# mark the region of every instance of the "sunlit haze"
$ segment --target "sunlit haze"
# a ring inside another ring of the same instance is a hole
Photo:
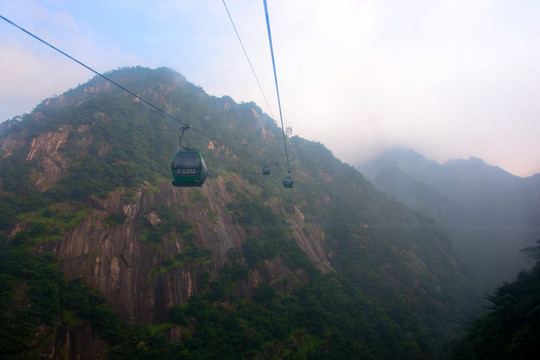
[[[355,166],[390,147],[399,146],[409,147],[429,158],[441,162],[451,159],[477,157],[519,176],[529,176],[540,171],[540,2],[497,0],[334,0],[268,0],[268,5],[285,127],[291,126],[295,135],[323,143],[341,160]],[[262,0],[230,0],[226,3],[268,101],[267,105],[258,87],[221,0],[114,1],[20,0],[1,0],[0,15],[23,27],[100,72],[127,66],[170,67],[210,94],[217,96],[229,95],[237,102],[255,102],[279,123],[277,103]],[[41,101],[88,81],[94,74],[39,42],[8,23],[0,19],[0,122],[30,112]]]

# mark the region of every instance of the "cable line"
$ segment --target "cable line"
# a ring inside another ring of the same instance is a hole
[[[274,76],[277,95],[279,111],[281,123],[284,146],[287,164],[287,169],[290,170],[290,166],[289,159],[286,142],[285,128],[284,128],[282,112],[278,82],[276,70],[274,54],[271,34],[269,18],[268,10],[267,5],[267,1],[263,0],[266,20],[270,49],[272,61]]]
[[[251,62],[248,56],[247,52],[245,48],[238,32],[235,25],[231,15],[225,2],[225,0],[222,0],[224,6],[229,18],[238,39],[251,70],[259,88],[262,95],[265,101],[271,116],[274,117],[270,106],[262,88],[259,81]]]
[[[184,122],[178,118],[148,101],[125,87],[106,76],[73,57],[27,30],[1,15],[0,18],[37,40],[77,63],[102,78],[123,90],[156,110],[178,122],[184,126],[186,126],[195,131],[207,137],[212,140],[227,146],[231,149],[234,149],[238,153],[242,153],[230,145]]]

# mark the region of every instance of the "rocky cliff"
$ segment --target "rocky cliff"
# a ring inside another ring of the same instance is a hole
[[[93,199],[90,206],[84,209],[87,214],[59,242],[45,246],[43,250],[57,255],[62,261],[60,267],[69,280],[81,276],[87,279],[93,287],[101,290],[113,306],[124,315],[125,320],[158,323],[164,321],[172,305],[185,303],[189,297],[199,291],[199,278],[207,271],[213,279],[223,264],[229,261],[228,254],[232,249],[239,249],[246,238],[246,232],[234,217],[225,210],[233,200],[231,193],[227,191],[224,179],[221,175],[201,189],[181,189],[172,187],[168,181],[159,182],[155,187],[143,186],[132,189],[127,197],[126,190],[113,191],[106,199]],[[145,239],[145,232],[161,223],[159,212],[153,211],[164,207],[176,211],[179,219],[186,222],[193,231],[190,235],[200,247],[209,250],[209,255],[195,260],[176,261],[191,245],[181,234],[171,234],[162,244],[154,245]],[[303,214],[296,208],[290,222],[293,236],[323,273],[331,270],[327,257],[324,232],[316,226],[306,228],[302,222]],[[287,281],[288,287],[296,287],[297,283],[306,280],[306,273],[290,271],[278,257],[261,263],[238,287],[239,293],[248,294],[262,281],[272,283]],[[229,181],[235,183],[239,191],[251,192],[251,187],[236,175],[231,175]],[[122,224],[107,222],[112,213],[122,217]]]

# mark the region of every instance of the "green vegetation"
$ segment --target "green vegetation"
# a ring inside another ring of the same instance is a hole
[[[30,222],[33,226],[29,233],[30,236],[38,242],[56,241],[60,240],[65,232],[76,224],[87,215],[87,209],[83,208],[80,204],[59,204],[57,205],[51,205],[38,212],[31,220]]]
[[[243,194],[238,194],[236,202],[232,203],[228,207],[247,231],[249,237],[245,241],[242,246],[242,252],[248,265],[253,267],[262,260],[275,258],[279,255],[284,261],[288,268],[293,269],[302,268],[314,273],[315,268],[287,231],[285,217],[274,213],[269,207],[264,204],[261,197],[256,197],[250,198]]]
[[[187,261],[201,261],[204,265],[210,262],[209,258],[212,253],[210,250],[192,244],[183,249],[181,253],[169,258],[160,266],[156,268],[152,269],[152,275],[158,275],[164,273],[170,269],[181,266]]]
[[[181,354],[192,356],[187,358],[199,358],[204,357],[212,359],[261,356],[266,357],[281,354],[289,358],[339,359],[352,358],[379,359],[416,359],[421,354],[413,344],[404,340],[403,334],[382,309],[372,303],[349,283],[335,275],[316,277],[308,284],[288,294],[276,291],[271,285],[262,283],[251,300],[229,299],[230,305],[226,307],[220,305],[220,301],[214,301],[215,288],[192,297],[187,304],[176,306],[171,309],[171,321],[179,326],[197,329],[186,337],[180,345]]]
[[[43,197],[32,183],[30,176],[32,169],[36,166],[35,162],[27,162],[25,159],[29,148],[22,148],[13,152],[13,154],[0,162],[0,203],[2,207],[0,214],[0,231],[4,230],[11,226],[19,214],[29,212],[37,209],[43,206]]]
[[[142,238],[154,245],[160,245],[163,241],[167,241],[170,239],[181,239],[187,244],[193,244],[194,238],[193,226],[184,220],[176,213],[170,209],[165,207],[161,207],[153,210],[159,215],[160,223],[147,229]]]
[[[48,326],[53,326],[61,307],[60,302],[61,294],[66,290],[61,275],[54,270],[54,258],[50,256],[38,256],[27,250],[32,239],[28,231],[20,231],[11,241],[10,245],[1,249],[0,254],[0,324],[0,352],[7,358],[15,358],[27,350],[28,344],[32,341],[37,325],[42,323]]]

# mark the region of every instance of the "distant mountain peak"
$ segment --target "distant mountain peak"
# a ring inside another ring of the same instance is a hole
[[[466,164],[475,165],[486,165],[490,166],[483,159],[476,157],[472,156],[467,159],[455,159],[449,160],[444,163],[444,165]]]
[[[443,167],[453,171],[465,172],[472,178],[483,178],[481,179],[489,178],[495,182],[512,182],[521,179],[521,178],[506,171],[500,167],[488,164],[482,159],[475,157],[469,157],[469,159],[460,159],[450,160],[444,163]]]
[[[424,156],[412,149],[404,147],[395,147],[385,152],[380,156],[383,157],[390,157],[396,160],[423,160],[421,161],[427,160]]]

